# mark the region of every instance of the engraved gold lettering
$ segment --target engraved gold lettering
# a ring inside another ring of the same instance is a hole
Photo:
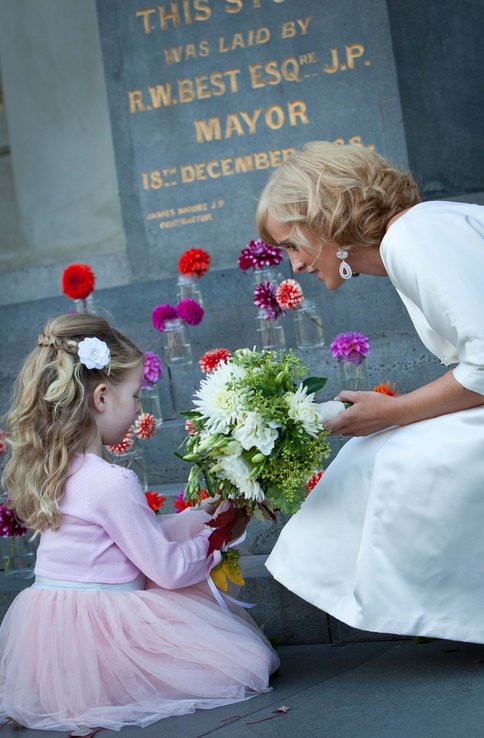
[[[268,127],[273,130],[277,130],[281,128],[284,124],[285,116],[284,112],[281,106],[275,105],[269,107],[266,111],[265,116],[265,122]]]
[[[243,0],[225,0],[224,12],[233,14],[241,11],[243,6]]]
[[[196,139],[197,143],[202,143],[206,141],[221,140],[222,137],[220,119],[219,117],[211,117],[207,122],[201,119],[195,120]]]
[[[225,138],[231,138],[231,137],[235,131],[239,136],[244,136],[244,131],[237,114],[227,114],[226,119]]]
[[[194,17],[195,21],[206,21],[211,17],[212,11],[208,4],[208,0],[194,0],[193,5],[195,10],[197,11]]]
[[[249,130],[248,132],[251,134],[256,132],[256,124],[261,112],[261,108],[256,108],[251,117],[248,112],[242,111],[240,113],[241,117],[247,125]]]
[[[306,114],[307,110],[306,105],[302,100],[288,102],[288,111],[289,121],[291,126],[297,126],[298,120],[303,124],[308,124],[309,120]]]
[[[137,18],[138,17],[143,17],[143,25],[145,34],[151,33],[152,29],[150,22],[150,16],[152,13],[156,13],[156,8],[147,8],[142,10],[137,10],[135,14]]]
[[[364,52],[364,45],[360,44],[345,45],[347,62],[349,69],[354,69],[354,60],[362,56]]]
[[[219,36],[218,49],[219,53],[225,53],[233,50],[237,48],[244,48],[256,45],[261,45],[266,43],[270,40],[271,36],[270,30],[264,26],[256,29],[251,29],[246,32],[248,36],[244,37],[243,33],[235,33],[232,38],[226,40],[224,36]]]
[[[171,87],[171,83],[164,84],[150,85],[148,87],[152,103],[152,107],[155,109],[161,108],[162,106],[167,107],[172,104]]]
[[[129,103],[130,109],[130,113],[134,113],[138,111],[144,111],[145,107],[142,101],[143,95],[141,90],[133,90],[128,92]]]
[[[164,30],[168,28],[168,22],[171,21],[173,22],[173,27],[176,28],[180,25],[180,16],[177,2],[171,2],[170,5],[171,11],[165,11],[165,5],[159,5],[158,7],[159,11],[160,27]]]
[[[331,74],[335,73],[338,70],[339,66],[338,52],[336,48],[331,48],[331,62],[332,62],[331,66],[325,65],[323,67],[324,72]]]

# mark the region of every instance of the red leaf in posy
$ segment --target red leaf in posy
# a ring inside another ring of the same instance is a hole
[[[232,531],[239,518],[239,513],[237,507],[234,506],[221,513],[207,523],[208,526],[214,528],[214,530],[208,538],[209,543],[209,547],[207,555],[210,555],[214,550],[218,550],[228,543],[232,538]]]

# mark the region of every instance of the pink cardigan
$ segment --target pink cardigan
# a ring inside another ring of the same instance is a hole
[[[63,522],[57,531],[48,530],[41,535],[34,574],[55,579],[85,582],[122,583],[133,581],[141,572],[160,586],[167,589],[177,589],[205,580],[214,566],[221,560],[218,550],[207,558],[209,529],[204,530],[191,539],[181,543],[168,540],[158,518],[149,507],[137,476],[131,471],[106,462],[95,454],[77,455],[74,465],[74,471],[67,481],[64,496],[60,504]]]

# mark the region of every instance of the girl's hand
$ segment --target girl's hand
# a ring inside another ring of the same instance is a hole
[[[348,408],[329,421],[324,424],[330,434],[336,434],[344,436],[364,436],[399,424],[397,417],[397,410],[399,406],[399,398],[386,395],[374,391],[362,392],[354,392],[344,390],[335,399],[342,402],[351,402],[352,406]]]

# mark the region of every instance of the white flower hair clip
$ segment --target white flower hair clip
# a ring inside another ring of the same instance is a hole
[[[102,369],[110,363],[110,350],[105,342],[100,340],[96,337],[87,337],[78,343],[78,354],[81,363],[89,369]]]

